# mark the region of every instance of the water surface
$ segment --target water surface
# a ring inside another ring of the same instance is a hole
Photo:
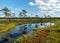
[[[4,43],[8,41],[10,38],[10,40],[14,39],[13,40],[18,37],[23,35],[23,30],[25,29],[26,30],[25,34],[34,33],[33,29],[36,28],[46,28],[46,27],[54,25],[54,23],[47,22],[49,23],[44,23],[40,24],[42,23],[29,24],[19,25],[15,27],[13,28],[15,29],[13,29],[8,32],[0,34],[0,43]],[[8,40],[5,38],[9,38]]]

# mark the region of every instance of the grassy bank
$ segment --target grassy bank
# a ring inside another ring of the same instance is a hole
[[[25,35],[22,36],[17,38],[14,42],[15,43],[60,43],[60,21],[52,21],[56,24],[53,26],[41,29],[40,28],[34,29],[35,33],[33,35],[29,34]]]
[[[17,37],[19,38],[15,40],[14,43],[44,43],[46,41],[48,34],[48,33],[43,30],[40,30],[40,29],[36,31],[35,34],[31,35],[31,34],[20,36],[22,37]],[[37,31],[38,31],[38,32],[37,33]]]
[[[41,28],[38,28],[34,29],[35,33],[33,34],[26,34],[22,36],[17,38],[14,42],[15,43],[46,43],[44,42],[49,43],[60,43],[60,21],[58,20],[54,20],[52,21],[55,25],[50,27],[39,29]],[[7,24],[0,24],[0,33],[8,32],[10,30],[14,28],[12,27],[15,27],[17,25],[28,24],[35,23],[37,22],[12,22],[11,24],[11,22]],[[38,21],[38,23],[39,23],[39,22]]]
[[[0,24],[1,25],[0,29],[0,33],[2,33],[6,32],[10,30],[14,27],[15,27],[15,23],[9,23],[7,24]]]

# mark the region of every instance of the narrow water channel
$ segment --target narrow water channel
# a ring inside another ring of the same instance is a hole
[[[15,27],[13,28],[15,29],[13,29],[8,32],[0,34],[0,43],[5,43],[9,41],[13,40],[18,37],[24,35],[22,34],[27,34],[35,32],[32,30],[35,28],[46,28],[46,27],[54,25],[54,23],[47,22],[49,23],[44,23],[40,24],[42,23],[30,24],[19,25]],[[24,33],[23,31],[24,29]]]

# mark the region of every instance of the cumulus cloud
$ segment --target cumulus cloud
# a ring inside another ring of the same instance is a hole
[[[29,2],[29,5],[34,6],[34,3],[33,2]]]
[[[56,11],[60,11],[60,0],[35,0],[35,2],[30,2],[30,6],[31,5],[36,7],[40,10],[39,13],[44,14],[46,14],[49,15],[47,14],[52,15],[56,15],[55,12]],[[41,13],[41,12],[42,12],[43,13]]]

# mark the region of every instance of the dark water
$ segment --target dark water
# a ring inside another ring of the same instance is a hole
[[[52,26],[54,24],[52,23],[48,23],[50,22],[46,23],[44,23],[40,24],[42,23],[30,24],[19,25],[17,26],[13,29],[6,33],[4,33],[0,34],[0,43],[4,43],[7,42],[12,39],[14,40],[16,38],[23,35],[24,34],[26,34],[31,33],[29,34],[34,33],[33,29],[36,28],[45,28],[49,26]],[[8,38],[7,39],[7,37],[8,37]]]

